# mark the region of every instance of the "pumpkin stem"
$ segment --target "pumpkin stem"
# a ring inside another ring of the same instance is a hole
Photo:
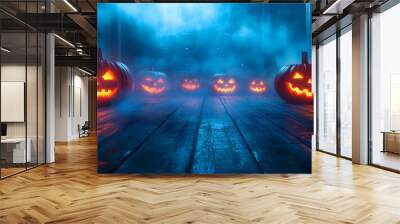
[[[303,51],[305,52],[302,52],[302,64],[308,64],[308,56],[307,52]]]
[[[102,53],[100,48],[98,48],[97,57],[98,57],[98,61],[102,61],[103,60]]]

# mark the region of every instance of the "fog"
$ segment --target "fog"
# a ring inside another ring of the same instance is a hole
[[[310,53],[311,40],[310,27],[311,20],[309,4],[240,4],[236,3],[204,4],[195,3],[191,4],[121,4],[99,3],[98,8],[98,47],[102,50],[103,58],[120,61],[126,64],[134,74],[149,70],[161,71],[172,77],[191,74],[205,79],[216,73],[228,73],[239,77],[253,76],[269,79],[275,76],[280,68],[284,65],[301,62],[301,51]]]

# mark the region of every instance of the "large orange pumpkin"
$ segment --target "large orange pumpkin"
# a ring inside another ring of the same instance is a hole
[[[307,58],[307,54],[303,53],[303,59],[302,64],[293,64],[288,66],[284,66],[281,70],[280,74],[275,78],[275,87],[276,91],[281,98],[290,103],[300,103],[298,104],[306,103],[310,104],[313,103],[313,96],[311,80],[311,64],[309,64]]]
[[[99,50],[98,64],[97,81],[97,101],[99,105],[105,105],[109,104],[114,101],[119,99],[126,90],[131,86],[133,87],[132,80],[130,77],[128,68],[124,64],[120,62],[116,62],[103,59]]]
[[[236,79],[233,76],[224,74],[215,74],[212,80],[212,88],[214,92],[221,94],[232,94],[236,92],[238,87]]]

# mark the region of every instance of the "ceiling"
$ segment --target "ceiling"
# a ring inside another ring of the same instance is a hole
[[[55,38],[56,50],[56,65],[72,65],[84,67],[92,71],[96,71],[96,47],[97,25],[96,8],[97,2],[155,2],[148,0],[138,0],[136,1],[122,0],[47,0],[47,5],[45,0],[1,0],[0,5],[0,18],[2,31],[6,33],[3,37],[3,45],[14,49],[14,54],[23,53],[25,42],[23,33],[27,27],[30,31],[49,32],[53,32],[59,35]],[[387,0],[280,0],[251,0],[251,2],[283,2],[287,3],[304,2],[311,2],[313,10],[313,36],[314,38],[326,30],[340,19],[349,14],[355,14],[368,8],[371,8],[381,4]],[[28,53],[37,46],[28,44]],[[171,2],[174,0],[162,0],[157,2]],[[191,2],[199,2],[195,0]],[[211,0],[208,2],[216,2]],[[225,2],[224,0],[218,2]]]

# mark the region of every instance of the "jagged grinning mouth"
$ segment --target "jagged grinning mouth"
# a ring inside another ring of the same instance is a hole
[[[111,97],[118,91],[115,89],[113,90],[109,89],[105,90],[107,89],[102,89],[99,91],[97,91],[97,97]]]
[[[158,88],[152,87],[142,84],[141,87],[142,85],[143,90],[147,92],[148,93],[155,95],[159,94],[163,92],[164,92],[165,88],[165,87]]]
[[[184,83],[181,85],[183,89],[187,90],[192,91],[196,90],[200,88],[200,86],[201,85],[197,84]]]
[[[250,90],[253,92],[259,93],[264,92],[266,91],[266,87],[258,87],[250,86]]]
[[[293,84],[289,82],[287,82],[287,84],[289,91],[290,91],[296,94],[296,95],[308,97],[310,98],[313,97],[313,92],[309,91],[307,88],[303,89],[301,89],[298,87],[293,86]]]
[[[236,86],[228,87],[221,87],[214,85],[214,90],[219,93],[232,93],[236,91]]]

